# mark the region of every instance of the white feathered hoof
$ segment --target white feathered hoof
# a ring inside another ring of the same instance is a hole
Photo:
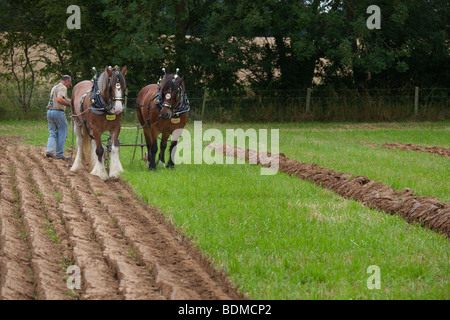
[[[102,164],[97,161],[97,162],[94,167],[94,168],[91,172],[91,174],[97,176],[103,180],[104,181],[108,180],[108,173],[107,173],[105,168]]]
[[[113,145],[111,153],[110,173],[110,178],[118,178],[121,172],[123,172],[123,168],[120,161],[119,154],[119,148]]]
[[[81,161],[77,158],[76,158],[70,170],[72,172],[77,172],[81,170],[82,169],[84,169],[84,165],[83,165],[82,161]]]

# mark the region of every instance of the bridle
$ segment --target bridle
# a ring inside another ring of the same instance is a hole
[[[183,88],[179,86],[177,92],[176,102],[172,105],[166,101],[164,101],[161,105],[162,107],[166,107],[172,110],[172,111],[176,111],[180,107],[182,99],[183,94],[182,92]],[[170,100],[172,96],[172,87],[170,87],[168,92],[167,92],[165,96],[165,100]],[[163,93],[161,88],[160,96],[162,97]],[[172,79],[175,80],[176,80],[176,78]]]
[[[158,81],[159,90],[151,96],[147,103],[137,106],[137,108],[145,108],[148,112],[148,117],[144,124],[141,128],[148,127],[152,127],[157,124],[161,117],[161,112],[163,107],[169,108],[172,112],[172,118],[177,118],[186,113],[190,111],[189,102],[185,92],[183,92],[183,87],[177,84],[178,90],[177,95],[176,102],[172,105],[164,101],[163,96],[163,88],[162,84],[166,76],[166,72],[165,68],[161,68],[164,72],[164,77]],[[156,108],[160,111],[159,112],[157,119],[154,123],[150,123],[151,109]],[[178,74],[179,68],[177,68],[173,80],[174,84],[177,79],[181,79]],[[169,91],[166,95],[166,99],[168,100],[172,97],[167,97],[167,94],[172,94],[172,89],[170,86]],[[153,106],[150,110],[150,105],[153,100],[154,102]]]
[[[185,113],[190,111],[188,99],[187,98],[183,87],[180,83],[181,78],[178,74],[179,68],[177,68],[176,73],[170,81],[177,87],[177,94],[175,103],[172,105],[164,100],[170,100],[172,97],[172,89],[173,85],[170,85],[168,91],[164,97],[163,94],[163,90],[165,86],[160,83],[160,89],[157,95],[155,103],[161,111],[164,106],[172,111],[172,117],[178,117]],[[164,77],[162,83],[166,77],[166,72],[164,67],[163,69],[164,73]]]
[[[94,66],[95,76],[93,86],[91,90],[90,100],[91,104],[90,108],[94,110],[94,113],[111,113],[112,108],[113,110],[112,103],[108,104],[104,99],[102,95],[98,85],[99,76]],[[112,95],[112,91],[113,87],[111,84],[111,77],[108,76],[108,84],[109,102],[114,101],[112,102],[121,101],[125,101],[125,94],[119,98]],[[119,67],[115,66],[112,70],[116,77],[115,88],[121,90],[120,75]]]

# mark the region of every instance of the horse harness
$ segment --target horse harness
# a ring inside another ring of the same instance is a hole
[[[84,100],[90,91],[90,101],[91,103],[90,108],[94,114],[101,115],[107,113],[111,115],[112,105],[107,104],[102,95],[99,89],[98,84],[98,74],[96,70],[96,74],[93,81],[93,85],[92,89],[86,92],[83,96],[81,102],[81,112],[83,112],[83,108]],[[109,101],[124,101],[123,97],[121,98],[113,97],[111,93],[111,77],[108,77],[108,85]],[[116,77],[116,82],[115,87],[120,90],[121,86],[119,77],[120,71],[119,73],[118,69],[117,65],[114,69]]]
[[[143,105],[138,106],[137,109],[144,107],[148,110],[148,117],[145,123],[142,127],[143,128],[147,127],[151,128],[152,126],[156,125],[159,120],[161,116],[159,115],[155,123],[151,124],[150,121],[150,117],[151,113],[150,104],[152,101],[156,101],[151,109],[158,108],[160,113],[163,107],[163,102],[161,88],[161,83],[157,83],[159,88],[157,92],[153,94],[147,103]],[[190,111],[189,101],[187,97],[186,93],[181,93],[179,88],[179,92],[177,96],[177,101],[174,106],[167,106],[171,109],[173,109],[172,119],[179,119],[183,115]]]
[[[108,120],[108,115],[112,115],[111,111],[112,109],[112,105],[107,104],[102,95],[99,89],[98,82],[99,75],[98,75],[97,71],[93,68],[96,74],[93,80],[93,84],[92,88],[85,92],[82,97],[80,103],[81,103],[80,110],[80,114],[75,116],[79,116],[86,112],[90,110],[95,114],[100,115],[107,114],[107,118]],[[108,77],[108,89],[109,97],[110,101],[124,101],[124,98],[117,98],[112,96],[111,91],[111,77]],[[120,89],[121,87],[118,68],[117,66],[114,68],[116,76],[116,88]],[[86,98],[90,93],[90,99],[91,105],[84,111],[84,102]],[[84,119],[83,123],[86,128],[89,135],[91,139],[95,139],[89,132],[86,121]]]

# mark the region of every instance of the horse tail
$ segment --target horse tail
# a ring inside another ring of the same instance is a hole
[[[82,159],[84,163],[86,163],[87,166],[90,172],[93,168],[92,154],[91,149],[91,139],[90,134],[87,129],[85,125],[82,125]]]

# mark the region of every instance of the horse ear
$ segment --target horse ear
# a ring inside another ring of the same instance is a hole
[[[110,78],[112,76],[112,72],[110,68],[107,66],[106,66],[105,70],[107,73]]]
[[[127,68],[128,67],[124,66],[121,72],[123,76],[125,76],[127,72]]]

